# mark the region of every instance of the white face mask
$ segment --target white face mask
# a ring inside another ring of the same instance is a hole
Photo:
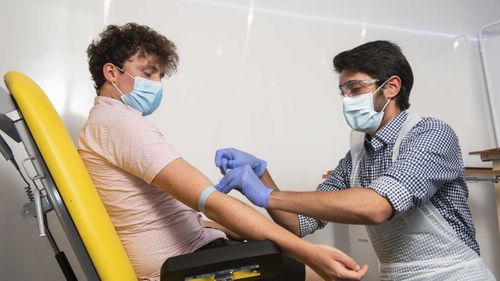
[[[385,108],[386,108],[390,100],[387,101],[383,108],[380,112],[375,111],[373,101],[373,96],[385,83],[378,88],[374,92],[370,92],[354,97],[343,97],[343,110],[345,118],[348,124],[353,130],[362,132],[370,134],[374,133],[380,125],[383,118]]]

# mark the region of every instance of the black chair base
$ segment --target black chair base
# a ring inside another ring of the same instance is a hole
[[[245,280],[246,281],[267,279],[279,275],[282,270],[283,264],[281,251],[272,241],[257,241],[204,250],[184,255],[173,257],[166,260],[161,269],[161,281],[183,281],[198,278],[207,278],[204,280]]]

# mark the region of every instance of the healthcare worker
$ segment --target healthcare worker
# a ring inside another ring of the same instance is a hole
[[[176,47],[173,42],[149,27],[132,23],[119,26],[110,24],[87,48],[89,66],[97,96],[79,138],[79,151],[130,260],[138,280],[153,281],[160,279],[160,268],[168,257],[230,245],[225,234],[217,229],[226,230],[221,225],[250,240],[272,240],[287,254],[283,258],[284,275],[280,280],[318,280],[320,276],[326,280],[340,279],[359,280],[366,274],[367,266],[359,268],[353,260],[333,247],[313,244],[295,236],[242,202],[215,190],[207,177],[173,150],[162,133],[145,118],[158,108],[164,95],[162,79],[175,72],[178,62]],[[205,213],[207,217],[219,223],[218,229],[205,227],[202,217],[198,211]]]
[[[464,179],[463,164],[458,140],[453,130],[442,121],[408,112],[410,92],[413,84],[413,75],[410,65],[396,44],[386,41],[373,41],[341,53],[333,59],[335,70],[340,74],[339,87],[345,120],[352,129],[350,150],[327,179],[319,185],[315,192],[290,192],[280,191],[266,169],[266,162],[244,152],[234,149],[223,149],[216,152],[215,162],[225,176],[215,188],[226,193],[236,187],[254,204],[267,209],[274,220],[297,235],[302,237],[324,227],[327,221],[350,224],[364,224],[381,264],[380,275],[381,280],[495,280],[481,259],[470,209],[467,204],[468,190]]]

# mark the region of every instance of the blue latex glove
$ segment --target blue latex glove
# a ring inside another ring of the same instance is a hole
[[[249,165],[257,176],[260,178],[266,170],[267,163],[264,161],[252,155],[242,151],[232,148],[226,148],[217,150],[215,156],[215,162],[216,166],[220,168],[222,174],[225,175],[229,169],[233,169],[245,165]]]
[[[255,205],[262,207],[267,208],[268,204],[269,196],[273,190],[265,186],[260,180],[249,165],[245,165],[240,167],[237,167],[229,171],[226,175],[215,187],[218,191],[228,194],[232,189],[237,189],[251,201]]]

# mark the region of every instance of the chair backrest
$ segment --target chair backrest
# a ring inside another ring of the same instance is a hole
[[[18,107],[20,113],[24,119],[52,178],[72,219],[80,237],[101,280],[108,281],[128,281],[137,280],[135,274],[125,251],[88,173],[61,119],[48,98],[43,91],[33,80],[19,72],[8,72],[4,77],[5,82]]]

